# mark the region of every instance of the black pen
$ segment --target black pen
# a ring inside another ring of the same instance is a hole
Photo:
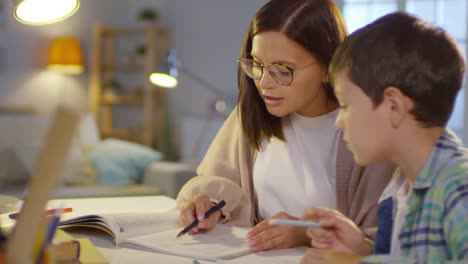
[[[226,201],[222,200],[221,201],[208,210],[205,214],[205,219],[207,218],[220,209],[225,206],[225,202]],[[182,230],[177,236],[177,238],[185,234],[198,225],[199,221],[197,217],[193,222]]]

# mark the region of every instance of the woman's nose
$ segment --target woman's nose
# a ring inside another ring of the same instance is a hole
[[[272,77],[270,73],[266,70],[264,70],[260,79],[259,84],[259,88],[264,89],[268,89],[273,87],[276,82],[275,81]]]

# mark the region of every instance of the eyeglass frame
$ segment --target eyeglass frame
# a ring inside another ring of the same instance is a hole
[[[263,64],[260,63],[252,59],[246,58],[239,58],[238,57],[237,62],[241,64],[245,61],[250,61],[254,63],[259,65],[261,70],[261,74],[260,78],[257,78],[251,77],[241,65],[240,66],[244,73],[250,78],[254,80],[259,80],[263,78],[265,72],[264,69],[266,68],[268,73],[269,73],[273,80],[279,84],[284,86],[288,86],[291,85],[294,80],[294,72],[305,69],[315,64],[317,64],[317,62],[315,61],[309,64],[299,68],[293,68],[285,64],[279,63],[271,63],[267,65]],[[291,76],[291,81],[288,83],[283,83],[275,78],[273,74],[271,74],[270,69],[270,67],[274,65],[278,65],[283,66],[290,72]]]

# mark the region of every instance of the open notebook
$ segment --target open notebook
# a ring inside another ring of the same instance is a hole
[[[218,224],[214,229],[207,232],[194,235],[185,235],[177,239],[177,235],[183,227],[178,226],[179,211],[175,210],[170,212],[154,213],[103,214],[86,215],[70,217],[61,222],[62,228],[94,228],[103,231],[111,236],[116,244],[120,246],[202,260],[217,261],[217,263],[235,264],[247,263],[270,264],[299,263],[307,247],[302,247],[280,250],[274,250],[252,254],[248,249],[246,236],[249,229],[229,226],[230,225]]]
[[[34,245],[42,219],[45,206],[59,180],[59,176],[75,129],[79,119],[79,115],[74,111],[65,107],[58,107],[55,116],[50,127],[44,144],[36,162],[31,178],[29,179],[27,191],[20,214],[15,225],[8,238],[6,246],[6,263],[30,263]]]
[[[61,228],[93,228],[104,231],[111,236],[116,244],[120,246],[196,259],[214,261],[218,263],[232,264],[255,263],[261,264],[266,263],[270,264],[299,263],[307,247],[300,247],[289,249],[267,251],[253,254],[248,249],[246,236],[249,229],[220,224],[208,232],[194,235],[185,235],[177,239],[177,235],[182,229],[178,224],[179,211],[175,210],[170,212],[154,213],[103,214],[86,215],[71,217],[61,222]]]
[[[101,230],[112,236],[117,245],[124,246],[173,255],[204,260],[230,259],[249,254],[246,236],[249,229],[245,228],[234,227],[227,225],[218,225],[212,230],[192,236],[186,235],[176,239],[176,237],[182,228],[178,226],[178,211],[171,211],[162,213],[147,213],[113,214],[85,215],[68,219],[61,222],[61,227],[66,228],[89,227]]]

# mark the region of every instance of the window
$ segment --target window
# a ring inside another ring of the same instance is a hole
[[[371,22],[381,16],[398,10],[405,11],[416,15],[422,19],[432,22],[445,29],[455,38],[463,53],[466,61],[468,50],[467,40],[468,30],[468,0],[344,0],[336,2],[341,5],[344,17],[348,26],[349,31],[351,32]],[[468,99],[466,77],[463,88],[458,95],[453,113],[448,125],[466,143],[468,140],[468,106],[466,110],[464,105],[468,105]]]

